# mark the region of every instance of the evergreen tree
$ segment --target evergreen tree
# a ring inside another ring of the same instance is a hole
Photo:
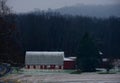
[[[78,69],[79,69],[84,72],[90,72],[95,71],[95,68],[100,64],[98,64],[100,59],[98,51],[93,40],[88,33],[85,33],[85,34],[80,42],[79,53],[77,57],[77,65]]]

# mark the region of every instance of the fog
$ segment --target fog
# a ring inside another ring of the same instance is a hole
[[[37,8],[37,9],[46,10],[49,8],[54,9],[60,8],[66,6],[70,6],[78,4],[87,4],[98,5],[102,5],[113,4],[120,3],[120,1],[118,0],[8,0],[8,4],[11,8],[12,6],[12,9],[16,12],[27,12],[32,11]]]

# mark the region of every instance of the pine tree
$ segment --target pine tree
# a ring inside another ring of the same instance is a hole
[[[100,64],[98,64],[100,60],[99,54],[97,49],[95,45],[95,43],[88,33],[85,33],[85,34],[81,40],[80,42],[79,53],[77,57],[77,65],[78,69],[79,69],[84,72],[90,72],[95,71],[95,68]]]

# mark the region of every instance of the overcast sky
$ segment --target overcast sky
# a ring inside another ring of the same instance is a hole
[[[97,4],[102,5],[113,4],[120,3],[120,0],[8,0],[8,5],[13,8],[14,11],[17,12],[27,12],[32,11],[36,8],[43,10],[47,10],[48,8],[55,9],[60,8],[65,6],[69,6],[77,4],[92,4],[99,5]]]

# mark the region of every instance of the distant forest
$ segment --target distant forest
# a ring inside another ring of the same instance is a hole
[[[102,52],[104,54],[101,56],[105,57],[116,58],[120,58],[120,18],[118,17],[100,18],[90,17],[76,16],[66,15],[62,15],[58,13],[47,12],[31,12],[33,13],[21,14],[16,15],[16,24],[18,32],[19,32],[21,44],[24,51],[64,51],[66,57],[69,56],[77,56],[79,52],[80,47],[79,49],[81,39],[84,35],[85,33],[89,33],[89,34],[95,42],[96,47],[97,45],[98,50]]]
[[[95,45],[98,52],[102,52],[102,57],[115,58],[120,58],[120,17],[99,18],[91,17],[76,16],[68,15],[62,15],[58,13],[48,12],[31,12],[33,13],[20,14],[16,14],[4,17],[3,21],[1,17],[0,20],[0,25],[1,29],[0,36],[0,59],[1,63],[3,61],[15,64],[16,63],[24,63],[24,58],[26,50],[27,51],[64,51],[66,57],[73,56],[80,56],[81,42],[82,39],[86,33],[90,36],[87,37],[91,37],[94,42]],[[88,52],[88,50],[84,50],[84,52]]]

